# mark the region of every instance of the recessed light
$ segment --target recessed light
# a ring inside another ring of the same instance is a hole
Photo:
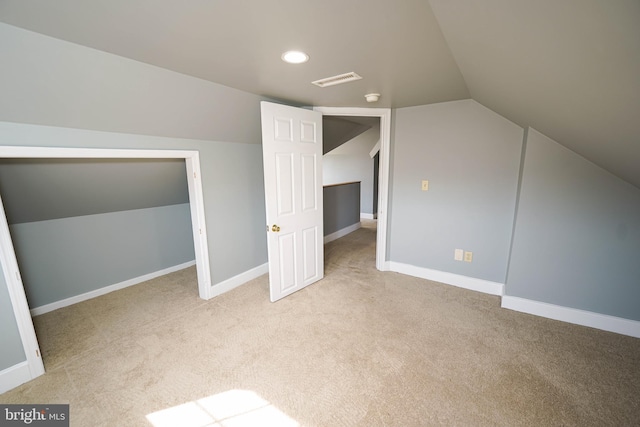
[[[309,60],[309,56],[305,53],[300,51],[288,51],[283,53],[281,57],[283,61],[293,64],[298,64],[306,62]]]

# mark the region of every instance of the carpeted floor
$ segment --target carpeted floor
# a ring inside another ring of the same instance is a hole
[[[640,340],[501,309],[499,298],[407,276],[375,270],[375,226],[368,226],[325,246],[325,279],[276,303],[270,303],[266,275],[208,302],[198,299],[194,267],[34,318],[47,372],[35,380],[0,396],[1,403],[70,403],[72,426],[367,426],[492,425],[515,426],[637,426],[640,419]]]

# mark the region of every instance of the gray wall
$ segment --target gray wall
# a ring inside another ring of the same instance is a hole
[[[361,197],[360,204],[362,213],[373,214],[374,184],[373,180],[374,174],[374,160],[368,155],[380,138],[379,125],[371,128],[328,153],[323,156],[323,185],[329,185],[346,182],[361,181]]]
[[[200,153],[205,215],[208,231],[207,235],[213,285],[267,262],[264,193],[262,157],[262,146],[256,144],[228,143],[100,132],[51,127],[31,126],[0,122],[0,140],[9,145],[69,147],[81,145],[90,148],[115,148],[179,150],[194,150]]]
[[[106,133],[84,133],[80,131],[50,127],[19,131],[20,137],[8,123],[0,143],[10,145],[26,145],[70,147],[197,150],[200,155],[213,284],[217,283],[262,264],[267,260],[266,247],[260,113],[261,97],[131,60],[34,33],[0,23],[0,50],[4,66],[0,68],[0,93],[4,94],[0,107],[0,121],[123,132],[128,134]],[[145,135],[159,135],[165,138],[152,138]]]
[[[127,133],[261,144],[259,98],[255,95],[143,63],[49,37],[5,24],[0,22],[0,55],[2,62],[0,69],[0,119],[5,121]]]
[[[0,329],[3,333],[0,333],[0,371],[15,365],[27,359],[24,352],[12,306],[9,295],[4,274],[0,274]]]
[[[264,98],[212,83],[6,25],[0,23],[0,55],[3,59],[0,75],[0,144],[31,146],[195,150],[200,152],[205,212],[213,285],[267,262],[260,120],[260,102]],[[10,318],[0,324],[1,331],[12,327]],[[23,126],[18,123],[52,126]],[[87,129],[106,132],[83,131]]]
[[[187,262],[195,260],[189,204],[182,204],[153,208],[132,210],[11,225],[10,229],[30,308],[35,308]]]
[[[350,226],[360,223],[360,196],[361,186],[358,182],[341,185],[324,186],[323,191],[323,209],[324,235],[326,236]]]
[[[396,110],[393,149],[392,202],[389,249],[390,261],[502,283],[506,277],[516,199],[522,143],[523,129],[472,100],[465,100]],[[474,253],[472,263],[454,261],[454,251],[457,247]],[[430,180],[429,192],[421,191],[421,180]]]
[[[640,264],[637,259],[640,249],[640,190],[614,176],[534,130],[529,128],[526,144],[524,164],[509,272],[505,290],[506,295],[513,296],[640,321]]]

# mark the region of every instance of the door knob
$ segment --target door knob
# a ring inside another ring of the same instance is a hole
[[[280,227],[274,224],[272,227],[272,231],[274,232],[278,232],[280,231]]]

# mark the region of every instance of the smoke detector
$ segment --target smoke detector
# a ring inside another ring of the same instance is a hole
[[[369,93],[371,94],[366,94],[365,97],[366,101],[371,103],[372,102],[376,102],[379,100],[380,94],[378,93]]]
[[[348,73],[342,74],[322,79],[314,81],[311,83],[322,88],[335,85],[349,82],[361,79],[363,78],[354,72],[350,72]]]

